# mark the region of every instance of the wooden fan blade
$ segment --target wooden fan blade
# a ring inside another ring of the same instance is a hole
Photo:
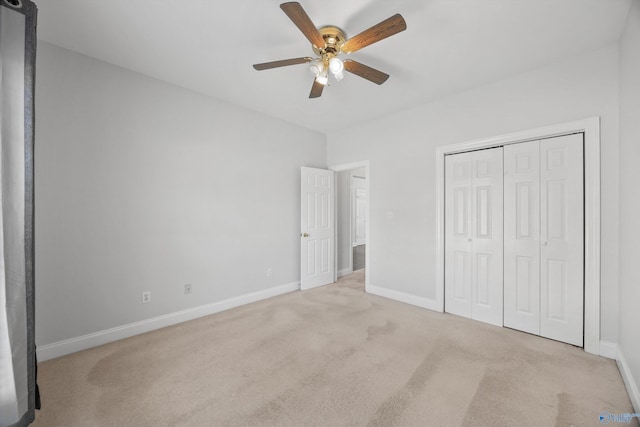
[[[389,75],[380,71],[355,61],[348,59],[343,61],[344,66],[345,70],[357,75],[379,85],[383,84],[389,77]]]
[[[322,48],[326,45],[323,37],[304,10],[298,2],[288,2],[280,5],[281,8],[312,44],[318,48]]]
[[[341,51],[345,53],[351,53],[405,30],[407,28],[405,20],[400,14],[396,14],[372,27],[351,38],[344,43],[341,48]]]
[[[253,65],[254,69],[259,70],[265,70],[280,67],[300,64],[307,63],[314,59],[310,57],[300,57],[302,58],[297,58],[282,60],[274,61],[265,63],[255,64]]]
[[[310,93],[309,98],[317,98],[321,96],[325,85],[319,83],[314,79],[312,88]]]

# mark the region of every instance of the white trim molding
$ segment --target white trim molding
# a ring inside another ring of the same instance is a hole
[[[338,278],[342,277],[347,276],[353,273],[353,269],[351,268],[345,268],[347,269],[340,270],[337,272],[337,276]]]
[[[444,233],[445,155],[494,147],[581,132],[584,132],[585,219],[585,285],[584,299],[585,309],[584,334],[584,351],[600,355],[600,188],[600,117],[586,119],[488,138],[439,147],[436,150],[436,206],[437,210],[436,233],[436,310],[444,313]]]
[[[640,393],[637,382],[636,383],[626,359],[621,349],[618,348],[616,361],[622,377],[626,386],[630,399],[636,413],[640,413]]]
[[[599,354],[600,356],[616,360],[617,358],[617,352],[618,352],[616,343],[614,343],[606,341],[600,341]]]
[[[398,301],[430,310],[438,311],[436,300],[417,296],[390,289],[369,284],[366,288],[366,292],[369,293],[386,298]]]
[[[224,311],[247,304],[295,291],[300,289],[300,282],[294,282],[220,301],[136,322],[77,337],[37,347],[37,359],[41,362],[105,344],[137,335]]]

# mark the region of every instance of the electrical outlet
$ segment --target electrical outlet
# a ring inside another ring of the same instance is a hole
[[[185,284],[184,287],[184,295],[191,294],[192,290],[192,285],[190,284]]]
[[[144,291],[142,294],[142,302],[143,304],[148,303],[151,301],[151,292],[149,291]]]
[[[272,273],[272,269],[270,268],[269,267],[266,271],[266,275],[267,277],[271,277]]]

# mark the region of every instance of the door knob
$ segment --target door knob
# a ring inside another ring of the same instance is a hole
[[[548,242],[547,241],[543,241],[540,243],[544,246],[548,245]]]
[[[468,238],[468,240],[467,238],[468,242],[472,242],[472,238]]]
[[[308,233],[304,233],[302,234],[301,232],[301,236],[304,237],[309,237],[309,234]]]

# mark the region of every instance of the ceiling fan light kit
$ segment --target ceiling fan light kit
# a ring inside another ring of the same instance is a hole
[[[344,77],[343,70],[344,72],[344,64],[339,58],[335,57],[334,57],[329,60],[329,68],[333,75],[336,80],[339,81]]]
[[[324,87],[329,83],[329,72],[337,82],[343,79],[345,70],[379,85],[383,83],[388,79],[389,75],[350,59],[341,60],[338,55],[352,53],[406,29],[406,23],[401,15],[397,14],[379,23],[351,38],[347,39],[343,30],[334,26],[325,26],[317,29],[300,4],[296,2],[288,2],[280,5],[281,8],[310,42],[317,58],[303,57],[258,64],[254,64],[253,68],[259,71],[285,66],[309,63],[310,70],[314,77],[313,85],[309,97],[314,98],[320,97]]]

